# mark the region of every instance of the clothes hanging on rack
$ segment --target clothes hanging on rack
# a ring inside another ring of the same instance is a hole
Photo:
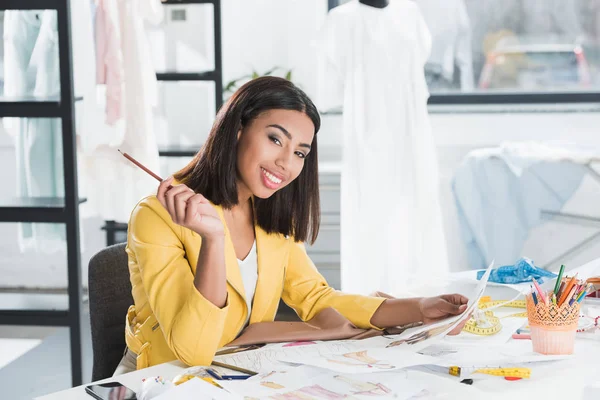
[[[437,160],[426,106],[428,95],[423,68],[429,56],[431,41],[427,27],[416,4],[411,1],[393,1],[386,8],[378,9],[366,6],[355,0],[331,10],[320,35],[319,88],[318,105],[322,110],[343,105],[343,155],[341,185],[341,289],[348,292],[365,294],[378,290],[400,296],[412,283],[448,272],[448,261],[438,194]]]
[[[18,98],[34,96],[43,98],[60,96],[58,57],[58,47],[56,31],[56,11],[16,11],[10,10],[5,12],[4,26],[5,76],[5,96]],[[62,148],[60,120],[45,118],[8,118],[4,120],[5,130],[15,139],[17,197],[64,197],[64,180],[62,160]],[[19,244],[22,252],[29,251],[37,251],[51,253],[65,248],[65,230],[62,225],[52,224],[19,224]]]
[[[58,99],[60,95],[57,14],[54,10],[36,11],[9,10],[5,12],[4,27],[5,64],[3,73],[7,76],[4,96],[21,98],[31,96],[40,99],[49,98]],[[41,118],[5,118],[3,122],[7,131],[15,140],[17,187],[16,197],[64,197],[64,180],[62,146],[62,132],[59,119]],[[93,78],[90,74],[90,64],[93,60],[93,51],[88,43],[93,39],[89,27],[90,11],[88,2],[72,1],[70,5],[73,58],[73,72],[74,94],[83,100],[75,102],[76,124],[76,135],[90,134],[95,123],[93,118],[95,89]],[[59,224],[19,224],[19,240],[21,251],[36,251],[49,253],[65,250],[65,227]],[[79,189],[85,180],[80,173]]]
[[[157,81],[144,28],[144,22],[157,23],[162,19],[162,6],[159,0],[98,0],[96,12],[96,42],[103,51],[97,54],[98,59],[96,64],[104,68],[108,94],[104,96],[105,107],[113,107],[110,91],[116,89],[116,80],[113,87],[109,87],[109,77],[115,77],[122,73],[122,79],[120,99],[122,110],[122,117],[113,119],[109,118],[109,122],[118,122],[111,126],[105,125],[101,128],[102,132],[84,142],[86,170],[89,178],[88,195],[91,207],[104,219],[125,222],[134,206],[140,199],[156,190],[156,182],[127,161],[118,153],[117,149],[127,152],[152,170],[159,172],[158,148],[152,123],[152,109],[157,103]],[[107,30],[107,23],[113,28]],[[114,40],[118,36],[120,40]]]
[[[446,89],[458,89],[464,91],[474,90],[471,42],[471,27],[464,0],[446,0],[442,2],[438,0],[418,0],[417,3],[432,36],[432,50],[425,67],[425,72],[429,89],[439,91]],[[455,82],[454,75],[455,67],[459,68],[460,76],[459,82]]]

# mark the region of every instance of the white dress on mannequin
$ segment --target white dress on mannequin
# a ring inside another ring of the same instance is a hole
[[[423,69],[431,48],[430,34],[416,4],[408,0],[393,1],[384,9],[372,8],[355,0],[331,10],[320,35],[320,80],[317,104],[321,110],[343,105],[343,160],[341,184],[341,287],[343,291],[366,294],[378,290],[401,296],[414,283],[448,272],[448,261],[438,194],[438,166],[426,105],[428,94]]]

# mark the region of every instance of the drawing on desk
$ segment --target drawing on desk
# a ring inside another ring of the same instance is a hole
[[[327,361],[331,363],[335,363],[345,365],[381,369],[393,369],[396,367],[388,363],[369,356],[367,350],[363,350],[357,352],[347,353],[339,355],[328,355]]]
[[[283,389],[286,388],[282,385],[275,382],[269,381],[261,381],[260,385],[270,389]]]
[[[346,376],[341,375],[337,375],[333,377],[338,380],[343,381],[351,386],[356,390],[352,393],[356,395],[361,395],[376,396],[383,395],[391,393],[391,389],[387,387],[381,383],[376,383],[368,381],[366,382],[350,378]]]
[[[378,382],[364,381],[340,375],[335,375],[334,381],[323,383],[318,383],[307,386],[285,393],[278,394],[270,396],[271,399],[280,400],[319,400],[358,399],[354,396],[367,396],[372,397],[385,396],[393,392],[383,383]]]
[[[314,384],[316,385],[307,386],[294,391],[282,394],[278,394],[270,397],[271,399],[278,400],[314,400],[318,399],[329,400],[346,399],[350,398],[347,395],[335,392],[327,389],[318,384]]]
[[[284,367],[288,367],[289,365],[279,360],[290,360],[290,359],[310,356],[313,357],[321,357],[333,353],[337,354],[346,353],[358,350],[357,346],[350,343],[345,343],[342,341],[332,341],[330,342],[324,342],[308,346],[300,346],[284,347],[284,345],[275,345],[269,346],[250,352],[245,352],[215,357],[216,361],[241,367],[254,371],[263,372],[269,372],[275,370],[280,370]]]
[[[407,338],[391,342],[391,343],[386,346],[386,348],[395,347],[403,344],[412,345],[423,341],[436,336],[442,333],[450,327],[452,324],[451,322],[450,324],[434,327],[430,329],[419,332]]]

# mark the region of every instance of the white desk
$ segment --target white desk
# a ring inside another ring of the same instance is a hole
[[[417,371],[408,371],[409,378],[422,381],[436,393],[445,393],[443,397],[435,396],[422,398],[469,399],[483,399],[488,400],[497,398],[514,400],[538,398],[549,399],[600,399],[600,341],[578,338],[573,359],[534,367],[531,379],[516,381],[508,381],[495,377],[486,377],[476,378],[472,386],[459,383],[459,379],[448,375],[425,373]],[[115,379],[137,392],[141,386],[141,380],[146,377],[161,376],[170,380],[180,373],[186,368],[181,362],[170,362],[120,376]],[[85,393],[84,386],[74,388],[40,397],[39,400],[92,400],[90,396]],[[496,287],[491,287],[485,292],[496,299],[513,297],[515,292]],[[436,291],[441,289],[445,292],[464,291],[465,287],[449,281],[446,287],[436,287]],[[514,341],[509,341],[506,346],[517,345]],[[562,369],[557,376],[557,366]],[[98,382],[106,382],[114,380],[106,379]]]

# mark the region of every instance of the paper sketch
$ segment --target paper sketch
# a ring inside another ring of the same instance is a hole
[[[295,357],[289,360],[289,362],[319,367],[342,373],[372,373],[376,372],[396,370],[417,365],[430,364],[435,363],[437,360],[431,357],[419,354],[408,349],[400,347],[393,348],[382,348],[360,349],[356,351],[333,354],[334,353],[317,356],[309,356]]]
[[[335,363],[344,365],[357,366],[380,369],[394,369],[394,366],[384,361],[378,360],[370,356],[369,355],[367,350],[363,350],[357,352],[347,353],[340,355],[335,355],[327,356],[327,361],[331,363]]]
[[[272,387],[267,388],[250,379],[243,382],[223,382],[226,389],[233,393],[243,393],[246,400],[263,399],[291,400],[302,399],[321,400],[354,399],[358,400],[380,398],[389,398],[406,399],[423,389],[423,384],[408,381],[407,375],[404,371],[382,372],[375,374],[358,375],[338,374],[308,367],[293,367],[284,373],[280,371],[273,373],[269,377],[272,381],[286,388]]]
[[[352,352],[361,349],[354,344],[358,341],[330,341],[328,342],[320,342],[311,345],[297,346],[288,346],[288,343],[282,344],[272,344],[256,350],[215,357],[215,360],[228,364],[242,367],[253,371],[262,372],[270,372],[274,370],[280,370],[288,365],[285,362],[294,358],[308,356],[321,357],[326,354],[336,354]]]

